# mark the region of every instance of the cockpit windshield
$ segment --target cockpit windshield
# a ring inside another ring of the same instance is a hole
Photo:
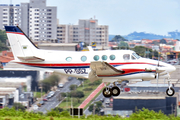
[[[132,53],[133,55],[134,56],[138,59],[141,57],[135,53]]]

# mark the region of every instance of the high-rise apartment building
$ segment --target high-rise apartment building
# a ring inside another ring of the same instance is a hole
[[[32,40],[37,41],[46,41],[55,40],[57,37],[57,7],[46,6],[46,0],[30,0],[30,2],[28,3],[21,3],[21,5],[10,5],[0,4],[0,29],[4,29],[4,26],[7,25],[18,25]]]
[[[78,25],[58,25],[57,28],[57,36],[58,42],[65,43],[81,42],[85,42],[89,45],[91,45],[92,42],[96,42],[98,46],[108,46],[108,25],[98,25],[98,20],[96,19],[80,19]]]

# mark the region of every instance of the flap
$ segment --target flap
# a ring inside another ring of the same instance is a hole
[[[96,74],[97,76],[100,75],[110,75],[124,73],[124,71],[123,70],[119,70],[112,66],[106,62],[102,61],[94,61],[96,62],[91,62],[90,67]]]
[[[18,56],[16,57],[22,61],[31,62],[39,62],[44,61],[44,59],[33,56],[19,57]]]

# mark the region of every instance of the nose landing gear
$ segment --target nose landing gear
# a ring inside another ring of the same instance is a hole
[[[169,87],[166,91],[166,94],[169,96],[173,96],[175,93],[175,91],[170,84],[170,80],[168,80],[168,83]]]
[[[173,96],[175,92],[175,90],[171,87],[166,90],[166,94],[169,96]]]

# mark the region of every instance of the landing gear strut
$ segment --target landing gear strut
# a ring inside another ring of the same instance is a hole
[[[166,91],[166,94],[169,96],[173,96],[175,92],[175,91],[170,84],[170,80],[168,80],[168,83],[169,87]]]

